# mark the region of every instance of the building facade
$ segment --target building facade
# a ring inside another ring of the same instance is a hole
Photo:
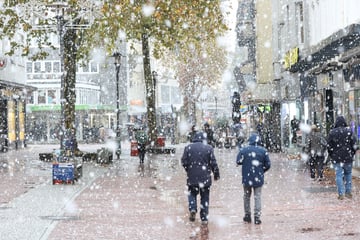
[[[304,124],[315,124],[320,125],[324,133],[328,133],[337,115],[344,115],[359,138],[359,104],[357,100],[359,93],[359,63],[358,58],[360,54],[359,48],[360,18],[356,9],[357,1],[352,0],[346,1],[326,0],[322,1],[314,0],[292,1],[280,0],[273,2],[273,39],[274,47],[278,53],[273,60],[275,65],[274,72],[279,84],[279,98],[282,104],[282,117],[296,115]]]
[[[26,122],[26,107],[30,96],[35,89],[36,88],[26,85],[25,62],[25,58],[21,57],[21,54],[17,53],[10,57],[4,54],[10,50],[10,44],[8,40],[1,40],[0,43],[0,151],[6,151],[10,149],[15,149],[23,147],[26,145],[26,132],[25,128]],[[18,32],[16,37],[20,42],[24,35]]]
[[[269,150],[278,151],[282,148],[280,139],[281,133],[280,128],[271,126],[280,126],[280,104],[278,96],[278,86],[274,75],[273,66],[273,57],[276,53],[273,48],[272,35],[273,37],[273,27],[272,29],[273,20],[271,14],[272,1],[268,1],[262,0],[258,1],[250,0],[239,1],[238,7],[236,32],[237,30],[237,42],[239,50],[239,54],[243,55],[242,59],[234,69],[235,78],[238,84],[238,91],[240,94],[243,107],[249,109],[243,114],[242,121],[246,122],[251,131],[260,131],[266,146]]]
[[[77,65],[75,90],[76,96],[75,109],[76,113],[75,126],[78,141],[93,141],[104,140],[100,133],[100,129],[116,130],[116,113],[117,109],[116,74],[113,57],[108,56],[97,60],[91,60],[85,63],[80,61]],[[58,141],[60,132],[61,106],[61,76],[59,56],[56,51],[45,60],[31,61],[27,61],[26,66],[27,84],[37,88],[33,93],[29,101],[27,118],[28,140],[35,142],[51,142]],[[119,101],[121,122],[125,122],[127,106],[127,93],[126,88],[127,84],[126,75],[127,68],[126,64],[126,59],[122,57],[119,75]]]

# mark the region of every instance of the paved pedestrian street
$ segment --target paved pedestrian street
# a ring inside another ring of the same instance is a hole
[[[12,163],[10,170],[3,167],[0,173],[2,179],[7,179],[9,184],[1,183],[0,228],[1,239],[159,239],[163,240],[182,239],[230,239],[360,239],[359,186],[358,173],[354,172],[353,199],[338,200],[332,170],[326,172],[327,180],[320,182],[311,180],[302,160],[290,157],[284,153],[271,153],[272,168],[266,173],[264,186],[262,190],[262,225],[247,224],[243,222],[243,206],[241,178],[241,167],[236,167],[235,160],[237,149],[215,149],[220,171],[221,179],[213,183],[210,195],[209,224],[205,226],[201,225],[198,213],[194,223],[190,223],[188,219],[186,188],[186,176],[180,162],[184,144],[176,145],[176,154],[147,154],[144,166],[139,166],[139,158],[130,156],[130,145],[124,142],[121,158],[108,165],[100,165],[93,163],[84,163],[83,177],[73,185],[51,185],[51,163],[37,162],[37,156],[30,156],[41,149],[34,147],[32,151],[22,150],[21,155],[27,157],[17,156],[17,161],[25,163]],[[89,150],[102,146],[92,146]],[[30,188],[26,182],[32,182]]]

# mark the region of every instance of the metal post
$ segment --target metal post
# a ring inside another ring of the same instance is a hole
[[[57,25],[59,37],[59,44],[60,66],[60,70],[61,74],[60,83],[60,102],[61,106],[60,119],[60,125],[61,129],[60,136],[60,149],[62,154],[64,147],[65,122],[65,105],[64,90],[65,86],[64,79],[64,11],[68,6],[66,2],[55,2],[50,4],[46,6],[56,10],[56,15]]]
[[[63,32],[64,20],[63,16],[59,15],[57,17],[59,35],[60,47],[59,45],[60,51],[60,70],[61,74],[60,85],[60,99],[61,109],[60,124],[61,128],[60,143],[60,149],[63,150],[64,148],[64,144],[65,124],[65,107],[64,100],[65,102],[64,90],[65,86],[64,79],[64,43]]]
[[[216,95],[214,99],[215,101],[215,117],[216,119],[218,114],[217,107],[217,99]]]
[[[154,105],[156,106],[157,102],[156,103],[156,98],[155,94],[156,92],[156,88],[158,73],[156,71],[152,71],[153,83],[153,89],[152,93],[154,101]]]
[[[119,84],[119,76],[121,64],[121,59],[122,55],[118,52],[116,52],[112,55],[115,59],[115,63],[114,61],[116,72],[116,96],[117,100],[116,107],[116,140],[119,145],[116,151],[117,159],[119,159],[120,155],[120,139],[121,135],[120,130],[120,103]]]
[[[157,105],[155,105],[159,102],[157,100],[156,102],[156,97],[155,92],[156,94],[156,88],[158,73],[156,71],[152,71],[153,88],[151,94],[152,94],[152,98],[154,102],[154,106],[156,110],[157,109]],[[159,119],[157,111],[155,111],[156,126],[155,126],[157,130],[157,125],[160,121],[160,126],[161,124],[161,113],[159,113],[160,117],[160,119]]]
[[[49,5],[52,7],[56,8],[57,12],[56,19],[57,19],[57,23],[59,38],[59,44],[60,66],[60,71],[61,75],[60,80],[60,103],[61,107],[60,118],[60,150],[64,150],[64,145],[65,123],[65,111],[64,100],[65,102],[64,95],[64,86],[65,88],[64,79],[64,36],[63,38],[64,30],[64,22],[63,11],[65,6],[66,8],[66,5],[60,4]]]
[[[120,106],[119,99],[120,101],[119,90],[119,78],[120,64],[116,64],[116,90],[117,96],[116,113],[117,111],[116,118],[116,136],[119,137],[120,137],[119,124],[120,126]]]

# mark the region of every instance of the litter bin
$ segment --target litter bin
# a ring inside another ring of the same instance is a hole
[[[75,179],[74,172],[74,164],[70,163],[54,163],[53,166],[53,179],[52,183],[55,184],[67,184],[71,183],[74,184],[74,177]]]
[[[131,142],[130,149],[131,150],[130,155],[133,156],[138,156],[139,152],[138,154],[138,145],[137,141],[132,140]]]
[[[163,136],[158,136],[157,139],[157,146],[160,147],[164,147],[165,145],[165,139],[167,139]]]

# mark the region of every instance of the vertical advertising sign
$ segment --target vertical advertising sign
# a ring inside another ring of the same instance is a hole
[[[25,139],[25,125],[24,102],[22,101],[18,101],[18,110],[19,118],[18,116],[19,132],[19,139],[20,141],[24,141]]]
[[[9,142],[14,142],[16,139],[16,132],[15,111],[15,107],[14,102],[13,100],[9,100],[8,103],[8,134]]]

